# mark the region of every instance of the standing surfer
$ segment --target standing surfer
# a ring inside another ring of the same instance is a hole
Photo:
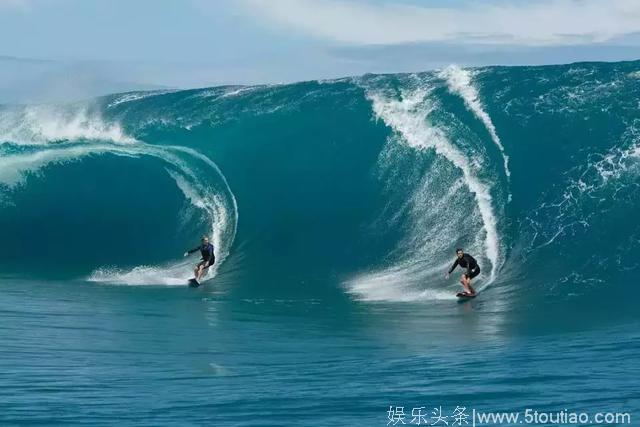
[[[195,266],[194,273],[196,282],[199,283],[202,278],[207,272],[209,267],[213,265],[215,262],[214,246],[209,242],[209,238],[206,235],[201,238],[201,245],[191,250],[187,251],[184,255],[185,257],[199,250],[202,258],[200,262]]]
[[[471,280],[480,274],[480,268],[476,260],[471,255],[464,253],[463,249],[459,248],[456,251],[456,259],[446,275],[447,279],[455,268],[459,266],[466,269],[465,273],[461,277],[460,282],[465,290],[464,294],[468,296],[475,296],[476,292],[471,285]]]

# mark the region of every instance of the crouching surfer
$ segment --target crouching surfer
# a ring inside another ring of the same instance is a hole
[[[465,273],[461,277],[460,282],[464,288],[464,294],[468,296],[475,296],[476,292],[471,285],[471,280],[480,274],[480,268],[476,260],[471,255],[464,253],[463,249],[459,248],[456,251],[456,259],[446,275],[447,279],[457,266],[466,269]]]
[[[187,251],[184,255],[185,257],[195,252],[200,251],[202,257],[200,262],[195,266],[194,273],[195,281],[199,284],[202,278],[207,274],[208,268],[214,264],[215,262],[214,246],[209,242],[209,238],[207,236],[203,236],[201,240],[201,245],[191,250]]]

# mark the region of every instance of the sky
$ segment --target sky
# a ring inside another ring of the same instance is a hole
[[[31,85],[31,92],[56,91],[67,92],[82,81],[89,91],[104,85],[103,91],[133,87],[198,87],[225,84],[275,83],[339,77],[369,73],[424,71],[455,63],[463,66],[565,63],[588,60],[627,60],[640,58],[640,0],[248,0],[0,0],[0,83],[0,102],[9,89],[17,93]]]

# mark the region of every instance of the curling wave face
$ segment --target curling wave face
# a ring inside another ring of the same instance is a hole
[[[238,216],[235,199],[223,175],[212,160],[190,148],[174,146],[156,146],[139,141],[125,134],[118,122],[108,123],[95,113],[90,113],[86,106],[69,106],[63,107],[44,106],[10,110],[3,115],[2,144],[0,148],[0,187],[3,191],[4,204],[11,204],[12,195],[18,192],[29,192],[29,180],[38,176],[46,181],[46,173],[54,168],[108,156],[131,159],[151,159],[159,164],[173,181],[191,207],[200,213],[195,221],[212,237],[221,263],[227,257],[235,236]],[[157,265],[142,265],[129,268],[114,266],[98,267],[87,277],[88,281],[136,285],[150,284],[183,285],[193,263],[189,260],[173,260],[169,259]],[[30,253],[37,264],[42,256],[37,249]],[[127,214],[115,209],[102,214],[124,216]],[[98,166],[84,173],[107,173]],[[29,244],[37,248],[40,244],[35,235]],[[8,240],[8,249],[19,247],[19,243]],[[56,263],[73,263],[72,257],[67,259],[59,258]],[[67,230],[67,234],[89,232],[90,230]],[[10,128],[11,120],[18,120],[17,126]],[[146,243],[142,242],[122,242],[142,246]],[[67,253],[72,253],[83,248],[71,248]],[[79,181],[91,181],[91,177],[84,177]],[[67,206],[71,212],[79,206]],[[137,225],[124,223],[124,228]],[[74,186],[74,181],[65,184]],[[84,201],[77,200],[78,205]]]
[[[225,87],[196,90],[130,93],[67,106],[3,107],[0,111],[0,180],[4,210],[16,202],[16,195],[32,192],[32,179],[46,180],[58,168],[89,161],[152,161],[173,184],[153,196],[161,199],[177,189],[188,209],[175,208],[175,223],[161,225],[183,245],[200,230],[212,232],[219,254],[219,271],[252,293],[318,293],[330,288],[363,300],[407,301],[449,299],[458,285],[442,278],[458,245],[476,257],[483,268],[477,285],[507,295],[516,288],[539,298],[596,294],[600,286],[622,286],[625,275],[638,272],[640,264],[624,256],[640,246],[640,225],[637,219],[640,158],[638,108],[640,62],[609,64],[578,64],[565,66],[464,69],[453,66],[441,71],[407,75],[374,76],[277,86]],[[166,256],[147,265],[94,265],[89,280],[137,284],[179,284],[188,273],[190,262]],[[238,209],[242,209],[242,223],[238,226]],[[103,173],[96,167],[88,175]]]

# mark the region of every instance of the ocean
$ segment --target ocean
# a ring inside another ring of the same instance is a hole
[[[640,425],[640,314],[633,296],[640,264],[640,61],[518,67],[450,68],[422,73],[375,75],[281,85],[241,86],[122,93],[73,104],[0,105],[0,425],[270,426],[413,425]],[[457,302],[460,269],[445,279],[459,246],[476,258],[483,271],[473,284],[481,292],[473,301]],[[211,236],[218,260],[202,287],[187,287],[197,256],[182,257],[205,234]],[[520,418],[488,419],[488,414],[515,414]],[[571,414],[584,417],[570,424]]]

